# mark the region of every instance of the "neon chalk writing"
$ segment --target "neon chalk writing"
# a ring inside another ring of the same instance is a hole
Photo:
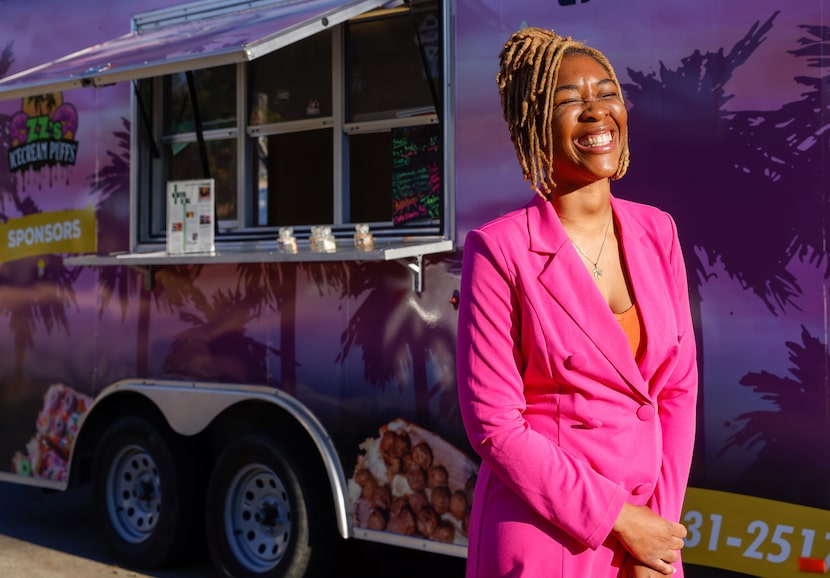
[[[437,126],[427,126],[392,129],[393,223],[398,224],[418,219],[440,219],[441,200],[441,172],[439,135]]]

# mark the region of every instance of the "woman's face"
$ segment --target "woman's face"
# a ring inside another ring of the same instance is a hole
[[[576,53],[567,55],[562,59],[554,96],[554,109],[552,117],[553,149],[553,177],[558,189],[572,190],[612,176],[616,173],[624,144],[627,138],[627,112],[616,84],[607,70],[596,60],[588,55]]]

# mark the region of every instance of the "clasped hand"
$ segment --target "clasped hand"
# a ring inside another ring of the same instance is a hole
[[[623,574],[624,578],[644,578],[673,574],[676,570],[673,564],[679,560],[679,551],[684,545],[683,539],[687,532],[683,525],[663,518],[645,506],[636,506],[626,503],[623,507],[613,527],[613,532],[631,555],[627,561]]]

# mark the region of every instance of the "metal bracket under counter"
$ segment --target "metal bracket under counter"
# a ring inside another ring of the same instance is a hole
[[[412,277],[412,290],[420,294],[424,288],[423,256],[451,252],[455,248],[453,240],[387,241],[376,239],[372,250],[356,250],[351,240],[338,240],[335,252],[312,252],[307,242],[299,241],[297,253],[278,252],[275,242],[254,243],[250,242],[223,244],[212,252],[171,254],[164,251],[122,253],[106,255],[84,255],[65,257],[64,262],[69,265],[101,267],[106,266],[121,266],[130,267],[144,274],[146,287],[152,288],[153,267],[170,265],[287,262],[384,261],[396,261],[407,267]]]

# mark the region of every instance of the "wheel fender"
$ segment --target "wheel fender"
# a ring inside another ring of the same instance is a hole
[[[295,398],[276,389],[259,386],[246,386],[223,384],[168,381],[124,380],[109,386],[96,399],[87,414],[94,412],[97,405],[107,398],[122,392],[136,392],[148,398],[161,412],[174,431],[185,436],[195,435],[204,430],[213,419],[223,411],[235,404],[244,401],[256,400],[275,405],[287,412],[304,428],[320,453],[331,488],[338,532],[344,539],[349,537],[350,527],[347,509],[347,486],[345,476],[332,439],[324,427],[309,409]]]

